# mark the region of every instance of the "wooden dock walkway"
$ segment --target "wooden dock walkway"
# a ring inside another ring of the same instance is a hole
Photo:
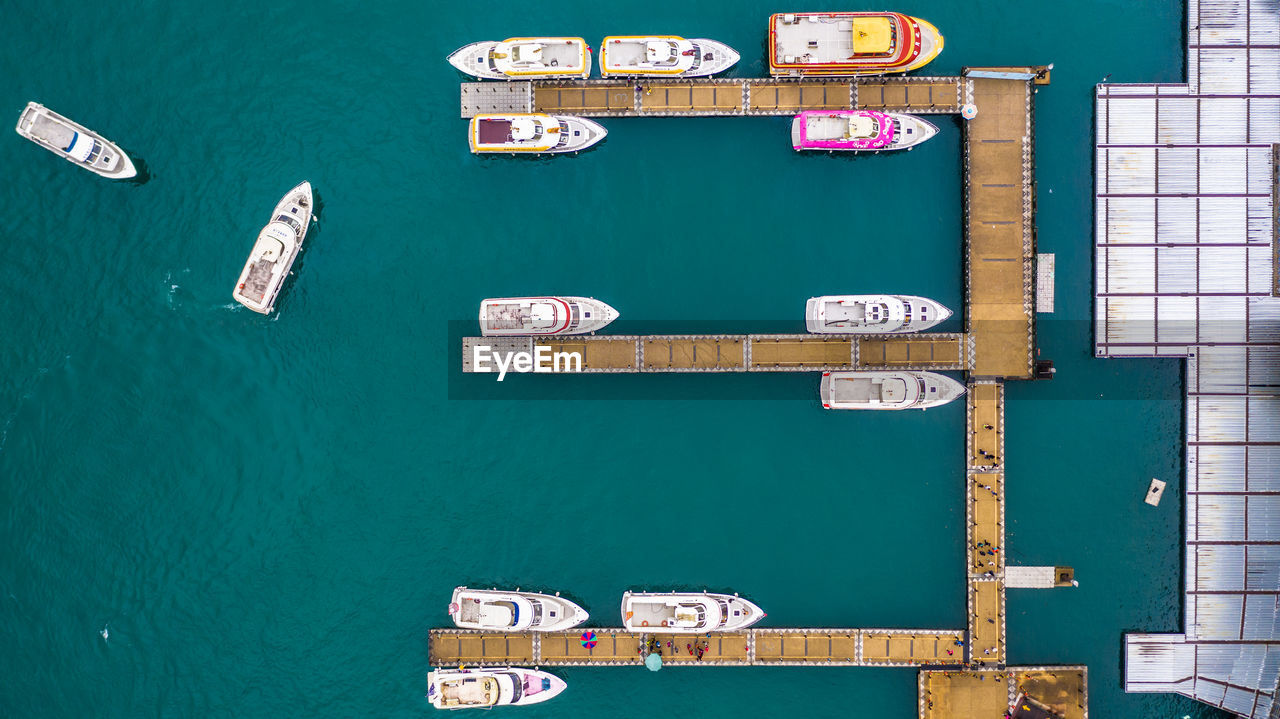
[[[996,666],[1005,665],[1005,631],[1006,633],[1004,570],[1005,549],[1004,514],[1004,386],[995,382],[979,381],[970,383],[966,397],[966,485],[968,614],[969,618],[970,662]]]
[[[465,119],[481,113],[542,112],[595,117],[616,116],[746,116],[791,115],[803,110],[820,109],[837,110],[860,109],[920,113],[958,113],[968,100],[969,81],[962,77],[912,77],[837,79],[719,78],[505,82],[469,82],[461,85],[461,114]]]
[[[557,353],[575,353],[582,358],[582,372],[607,373],[663,372],[816,371],[865,369],[968,370],[972,365],[972,345],[967,335],[938,333],[905,335],[666,335],[631,336],[606,335],[535,338],[463,337],[463,372],[476,372],[476,348],[487,347],[486,354],[503,355],[512,352],[536,353],[541,346],[549,359]]]
[[[663,665],[741,666],[758,665],[793,666],[958,666],[964,663],[964,632],[957,630],[850,629],[757,629],[735,632],[693,635],[651,634],[663,642]],[[617,628],[581,628],[568,632],[511,634],[435,628],[429,635],[429,660],[433,666],[610,666],[643,664],[640,650],[647,636]],[[695,642],[711,645],[699,661],[686,646]],[[589,648],[582,645],[582,631],[594,631],[596,644]],[[674,645],[674,651],[664,645],[669,639]]]
[[[919,718],[924,719],[965,719],[1003,716],[1018,696],[1025,693],[1035,703],[1064,719],[1088,719],[1087,667],[1078,665],[1012,667],[1005,669],[922,669],[918,677]]]

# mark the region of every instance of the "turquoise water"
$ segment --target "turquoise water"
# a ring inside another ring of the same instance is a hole
[[[697,330],[725,320],[745,329],[798,329],[805,297],[873,288],[961,300],[959,125],[944,118],[941,136],[912,154],[866,158],[797,157],[788,147],[785,118],[611,120],[607,142],[582,156],[538,160],[471,158],[457,110],[457,75],[441,58],[464,42],[519,34],[672,32],[719,38],[744,51],[737,75],[760,75],[765,17],[785,7],[755,1],[602,5],[568,0],[528,21],[529,3],[169,3],[88,4],[58,1],[8,6],[0,30],[0,109],[35,99],[113,138],[146,164],[146,184],[106,183],[11,135],[0,141],[0,218],[0,512],[0,714],[16,717],[141,716],[417,716],[425,713],[426,630],[445,624],[449,589],[460,583],[562,589],[611,626],[624,588],[738,590],[766,607],[769,626],[963,627],[962,409],[884,416],[820,411],[816,375],[517,377],[460,377],[451,336],[486,295],[556,293],[599,296],[622,310],[631,331]],[[1037,96],[1040,250],[1058,254],[1057,315],[1041,317],[1040,349],[1060,370],[1054,382],[1009,386],[1009,556],[1018,563],[1074,565],[1079,590],[1010,592],[1010,661],[1087,663],[1094,717],[1207,715],[1186,700],[1121,693],[1121,633],[1180,628],[1179,502],[1152,510],[1138,501],[1151,475],[1180,490],[1181,368],[1175,361],[1104,361],[1091,358],[1091,86],[1098,81],[1175,81],[1181,79],[1183,9],[1178,3],[908,3],[894,7],[933,20],[948,39],[930,73],[955,74],[962,65],[1056,63],[1052,85]],[[521,716],[612,717],[696,712],[697,716],[914,717],[914,670],[749,668],[689,672],[570,668],[566,695]],[[321,219],[272,318],[233,305],[229,293],[255,235],[280,195],[305,178],[318,189]]]

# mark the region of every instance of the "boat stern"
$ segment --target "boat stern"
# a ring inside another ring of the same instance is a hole
[[[834,398],[833,387],[834,380],[830,371],[825,371],[822,375],[819,391],[819,397],[824,409],[832,409],[832,403]]]
[[[806,114],[802,113],[795,116],[792,121],[791,128],[791,139],[793,150],[798,151],[804,150]]]
[[[826,332],[823,326],[823,297],[814,297],[807,300],[805,308],[805,314],[806,330],[810,333],[821,334]]]

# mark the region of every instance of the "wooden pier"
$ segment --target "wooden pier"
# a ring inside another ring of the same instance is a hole
[[[964,662],[965,632],[954,630],[851,629],[753,629],[744,631],[693,635],[661,634],[644,635],[617,628],[590,628],[595,635],[595,646],[583,647],[582,631],[510,634],[446,629],[430,630],[430,660],[433,666],[608,666],[644,664],[641,648],[649,635],[662,641],[664,666],[739,666],[762,665],[789,666],[961,666]],[[695,642],[710,644],[701,661],[686,648]],[[665,646],[671,640],[673,648]]]
[[[476,363],[478,347],[488,356],[505,356],[511,352],[538,353],[540,347],[550,363],[557,353],[572,353],[582,358],[581,372],[610,373],[643,372],[670,372],[815,371],[869,369],[966,370],[973,366],[972,344],[967,334],[937,334],[901,335],[666,335],[632,336],[609,335],[532,338],[467,337],[463,339],[463,372],[487,371]]]
[[[968,100],[969,81],[962,77],[881,77],[852,79],[785,79],[771,78],[721,79],[717,78],[508,82],[470,82],[461,85],[461,114],[465,119],[483,113],[542,112],[594,117],[784,115],[815,109],[842,110],[857,109],[936,114],[959,113]]]

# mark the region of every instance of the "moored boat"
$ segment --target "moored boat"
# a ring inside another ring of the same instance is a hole
[[[556,676],[544,671],[512,667],[487,669],[438,669],[429,673],[427,699],[438,709],[490,708],[498,706],[519,706],[540,703],[555,697],[565,689],[566,683]]]
[[[479,318],[482,336],[568,335],[591,333],[603,328],[618,317],[618,312],[606,303],[590,298],[567,296],[550,297],[500,298],[483,300],[480,307]]]
[[[739,53],[723,43],[707,39],[687,39],[676,36],[607,36],[602,40],[600,66],[602,77],[633,77],[650,76],[673,77],[696,77],[712,75],[730,69],[739,59]]]
[[[117,146],[100,135],[36,102],[29,102],[20,115],[16,128],[17,133],[69,161],[108,179],[128,179],[137,176],[137,171],[131,159]]]
[[[498,631],[540,631],[547,632],[567,630],[583,623],[589,618],[588,613],[576,604],[559,596],[519,591],[479,590],[459,587],[454,590],[448,613],[459,628]]]
[[[872,151],[909,149],[933,137],[939,129],[933,124],[917,116],[903,113],[884,113],[866,110],[853,111],[804,111],[794,117],[792,124],[791,137],[794,150],[847,151]]]
[[[604,138],[608,132],[598,123],[580,117],[534,113],[513,113],[509,114],[479,114],[470,119],[469,140],[471,152],[479,154],[490,153],[557,153],[576,152],[592,146]]]
[[[933,25],[921,19],[894,12],[826,12],[822,13],[777,13],[770,17],[768,45],[770,73],[775,76],[804,76],[817,75],[840,76],[903,73],[923,67],[943,50],[944,39]]]
[[[468,44],[448,56],[447,61],[461,72],[483,79],[518,80],[588,78],[591,71],[590,49],[582,37],[521,37],[497,41],[485,41]]]
[[[257,313],[268,314],[273,310],[275,300],[298,254],[307,234],[313,214],[313,197],[310,182],[303,182],[288,192],[275,207],[271,220],[261,231],[233,291],[233,299]]]
[[[810,298],[806,304],[805,315],[807,331],[820,334],[903,333],[917,332],[933,327],[951,316],[952,312],[941,304],[923,297],[904,295],[842,295]]]
[[[723,631],[732,631],[749,627],[764,618],[765,614],[757,605],[736,595],[708,593],[635,593],[627,591],[623,596],[621,606],[623,626],[629,631],[644,632],[686,633],[690,634]]]
[[[915,371],[841,371],[837,372],[824,372],[820,386],[820,396],[824,409],[881,410],[925,409],[948,403],[966,394],[965,387],[951,378],[936,373]]]

